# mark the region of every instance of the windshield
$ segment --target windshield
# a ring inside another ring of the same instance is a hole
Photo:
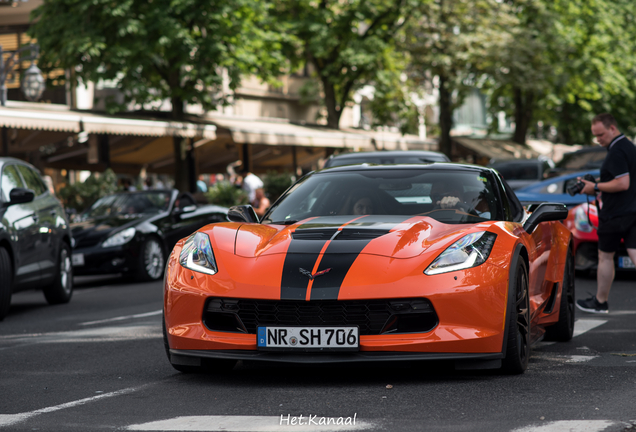
[[[142,214],[152,214],[168,210],[170,202],[170,192],[148,192],[146,193],[122,194],[111,195],[103,197],[98,200],[82,215],[82,219],[95,218],[110,216],[137,215]]]
[[[305,178],[295,185],[275,205],[265,217],[263,223],[291,223],[311,217],[324,216],[373,214],[378,215],[425,215],[445,223],[471,223],[487,220],[501,220],[502,218],[495,191],[494,181],[489,171],[391,169],[383,170],[340,172],[319,172]]]

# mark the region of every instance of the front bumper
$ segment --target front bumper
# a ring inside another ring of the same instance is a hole
[[[77,249],[73,250],[73,255],[82,254],[84,263],[83,265],[73,265],[73,271],[75,275],[91,275],[121,273],[128,273],[136,271],[139,264],[140,248],[138,243],[134,240],[124,245],[114,247],[104,248],[99,245],[91,247]]]
[[[181,247],[177,246],[169,258],[164,284],[164,306],[168,343],[176,362],[180,359],[224,358],[292,362],[346,362],[402,360],[454,360],[489,361],[502,359],[508,286],[508,268],[487,263],[469,270],[430,276],[422,274],[426,264],[419,258],[396,260],[396,264],[403,270],[404,277],[391,276],[397,273],[387,269],[382,273],[396,280],[392,282],[341,288],[339,300],[399,298],[425,298],[431,302],[439,319],[438,325],[428,332],[414,333],[360,335],[359,351],[352,353],[266,352],[257,350],[257,338],[255,334],[208,330],[203,321],[207,301],[210,297],[280,299],[280,279],[270,283],[265,275],[258,281],[249,281],[249,262],[238,263],[239,258],[231,257],[237,264],[233,267],[219,265],[219,272],[212,277],[186,269],[177,262]],[[373,269],[387,267],[386,257],[367,256],[365,268]],[[216,249],[215,253],[219,262],[224,262],[223,251]],[[263,267],[272,268],[273,264],[262,262]],[[275,259],[262,256],[261,260]]]

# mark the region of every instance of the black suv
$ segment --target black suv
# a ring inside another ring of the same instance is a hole
[[[49,191],[37,170],[31,165],[14,158],[0,158],[0,320],[4,319],[9,309],[13,292],[31,288],[42,289],[49,304],[67,303],[71,300],[73,289],[73,278],[71,260],[72,235],[62,205]]]

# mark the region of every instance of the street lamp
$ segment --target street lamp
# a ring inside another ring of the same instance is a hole
[[[33,44],[23,47],[11,53],[7,60],[4,59],[4,51],[0,45],[0,105],[5,107],[7,98],[7,92],[6,81],[9,76],[13,74],[13,70],[17,61],[27,60],[31,60],[31,65],[24,74],[22,81],[22,90],[29,101],[35,101],[41,96],[45,88],[45,81],[39,68],[32,62],[38,57],[39,51],[39,46]],[[25,51],[30,51],[30,55],[24,58],[20,58],[19,54]]]

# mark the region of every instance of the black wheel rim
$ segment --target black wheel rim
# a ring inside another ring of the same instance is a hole
[[[517,277],[516,312],[517,310],[517,346],[520,360],[524,363],[528,355],[529,339],[529,328],[530,330],[529,321],[528,292],[528,283],[527,276],[524,271],[519,271]]]

